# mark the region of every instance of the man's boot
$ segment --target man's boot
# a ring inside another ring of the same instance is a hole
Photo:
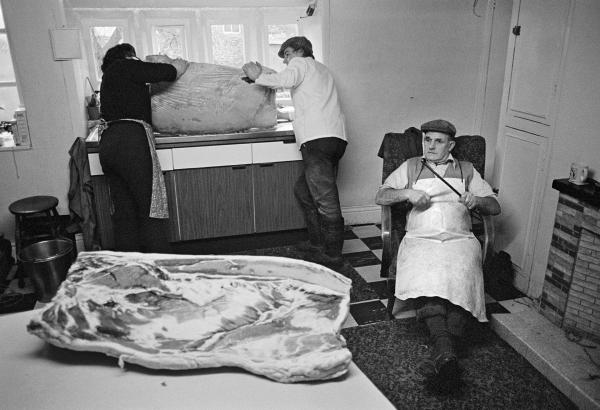
[[[448,330],[452,337],[453,338],[454,346],[458,356],[462,356],[467,354],[464,338],[465,330],[471,317],[471,314],[459,306],[452,305],[452,306],[448,308],[447,315],[447,322]]]
[[[298,243],[296,246],[297,249],[304,252],[319,253],[324,252],[324,242],[321,227],[320,217],[317,211],[312,209],[310,210],[304,210],[304,215],[308,233],[308,241]]]
[[[324,252],[320,253],[313,261],[335,270],[340,268],[343,266],[344,262],[342,255],[342,251],[344,239],[344,219],[340,218],[339,220],[332,222],[322,220],[321,227],[321,232],[323,233],[324,247]]]
[[[452,336],[447,329],[446,316],[439,314],[424,318],[424,322],[428,327],[433,348],[429,358],[424,360],[419,366],[419,371],[423,377],[427,378],[438,377],[445,379],[449,379],[455,376],[458,372],[458,363],[453,343]]]

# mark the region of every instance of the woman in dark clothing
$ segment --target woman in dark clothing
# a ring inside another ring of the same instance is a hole
[[[101,134],[99,156],[103,171],[107,178],[114,209],[112,215],[116,251],[128,251],[162,253],[168,253],[170,249],[168,238],[166,199],[164,191],[164,181],[156,157],[151,130],[151,108],[149,88],[148,84],[163,81],[175,81],[186,70],[187,64],[184,60],[173,60],[173,64],[153,63],[144,62],[137,59],[134,48],[129,44],[119,44],[106,51],[101,67],[103,74],[101,86],[102,117],[108,124]],[[156,205],[156,195],[163,201],[162,208]],[[163,188],[161,192],[157,192],[157,186]]]

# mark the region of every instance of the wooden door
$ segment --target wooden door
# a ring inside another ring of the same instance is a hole
[[[527,294],[532,266],[536,235],[539,219],[539,211],[547,177],[547,152],[554,131],[560,76],[564,59],[564,49],[570,5],[566,0],[515,0],[513,10],[513,33],[510,39],[506,69],[499,137],[496,151],[497,157],[494,173],[495,186],[499,187],[499,200],[503,212],[497,219],[496,250],[504,250],[510,254],[516,273],[515,287]]]
[[[543,191],[546,172],[545,167],[548,138],[506,127],[504,136],[502,140],[504,156],[501,173],[502,180],[508,182],[501,185],[499,199],[502,210],[501,214],[495,218],[496,224],[496,237],[495,248],[506,252],[511,256],[511,260],[515,267],[515,287],[524,292],[528,290],[530,274],[532,265],[540,203]]]
[[[254,229],[253,218],[253,200],[252,171],[251,166],[241,165],[223,167],[190,169],[173,171],[174,175],[177,217],[180,241],[253,233]]]
[[[559,85],[564,40],[567,27],[567,19],[569,11],[569,1],[561,0],[521,0],[514,3],[513,13],[513,34],[510,41],[513,49],[509,75],[509,89],[506,122],[518,129],[525,129],[539,135],[544,135],[555,119],[553,113]]]
[[[304,217],[293,193],[294,185],[298,177],[302,174],[303,169],[302,160],[285,162],[258,164],[253,165],[255,202],[255,226],[256,232],[278,231],[292,229],[299,229],[305,227]]]

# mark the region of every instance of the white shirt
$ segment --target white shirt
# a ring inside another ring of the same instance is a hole
[[[395,170],[388,176],[382,186],[395,189],[405,189],[409,187],[407,162],[405,161]],[[481,176],[476,169],[473,169],[473,176],[467,189],[474,195],[480,197],[496,196],[491,187]],[[444,176],[447,168],[450,164],[457,167],[457,162],[450,153],[448,160],[451,160],[443,164],[437,165],[430,163],[429,164],[439,175]]]
[[[336,137],[346,141],[345,124],[333,78],[327,67],[309,57],[294,57],[282,72],[269,74],[263,73],[256,79],[255,83],[272,88],[285,88],[290,89],[291,95],[295,110],[293,124],[296,141],[299,147],[304,143],[311,140],[328,137]]]

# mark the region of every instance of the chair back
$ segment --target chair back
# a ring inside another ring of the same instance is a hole
[[[413,157],[422,155],[422,132],[413,126],[400,133],[386,133],[383,139],[378,154],[383,160],[382,177],[382,182],[406,160]],[[388,207],[392,210],[383,209],[386,212],[390,212],[389,236],[390,235],[389,245],[384,242],[381,270],[381,277],[395,276],[395,256],[399,245],[405,233],[406,215],[412,206],[406,202]],[[471,162],[477,171],[484,177],[486,145],[485,139],[479,135],[463,135],[455,138],[455,146],[451,154],[457,159]]]

